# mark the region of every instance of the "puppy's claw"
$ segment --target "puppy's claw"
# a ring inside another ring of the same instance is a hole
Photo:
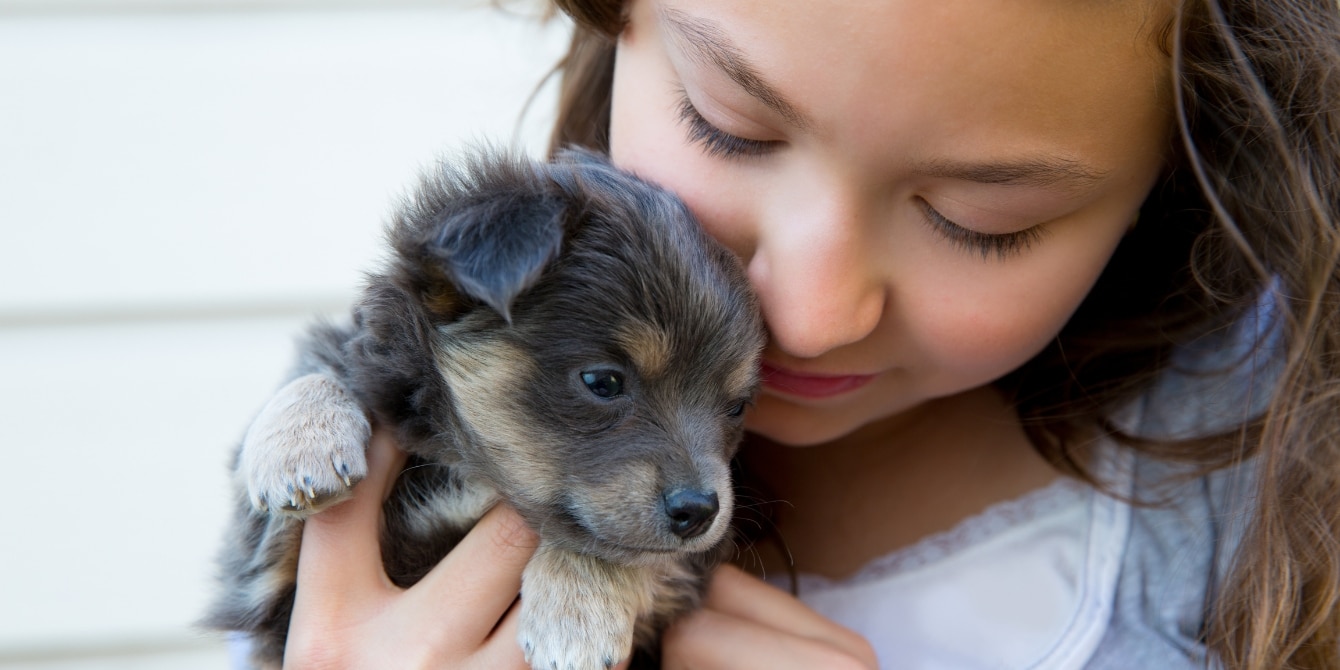
[[[614,660],[607,655],[603,660],[604,667],[607,669],[612,668],[615,664]]]
[[[338,475],[343,482],[346,488],[351,488],[353,484],[350,474],[350,466],[342,460],[337,457],[333,460],[333,464]]]
[[[304,476],[304,490],[307,496],[308,500],[313,502],[317,500],[317,496],[311,476]]]

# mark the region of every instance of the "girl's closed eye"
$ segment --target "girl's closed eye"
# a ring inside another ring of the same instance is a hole
[[[760,140],[746,138],[724,131],[705,119],[692,102],[685,90],[681,88],[678,93],[677,111],[680,121],[685,124],[689,142],[693,144],[699,144],[708,155],[720,158],[756,157],[770,153],[779,147],[782,143],[776,140]]]
[[[1034,226],[1018,231],[998,234],[984,233],[956,223],[943,215],[922,198],[917,198],[916,201],[927,221],[938,234],[958,247],[977,252],[985,259],[994,254],[1000,261],[1025,252],[1045,235],[1045,230],[1040,226]]]

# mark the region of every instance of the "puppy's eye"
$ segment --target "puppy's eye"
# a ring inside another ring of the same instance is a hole
[[[727,412],[727,417],[736,418],[742,416],[749,401],[741,401],[731,407]]]
[[[581,372],[581,378],[583,382],[592,393],[601,398],[611,398],[622,394],[624,383],[623,376],[618,372],[611,370],[595,370]]]

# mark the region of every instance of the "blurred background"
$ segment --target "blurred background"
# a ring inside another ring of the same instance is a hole
[[[226,669],[224,640],[193,628],[213,588],[213,566],[229,501],[226,461],[249,420],[277,385],[291,357],[294,336],[314,315],[346,312],[364,272],[376,267],[385,215],[422,167],[475,141],[514,144],[540,156],[552,114],[553,88],[543,88],[523,119],[523,108],[567,43],[567,25],[537,21],[538,4],[448,0],[0,0],[0,446],[0,669]]]

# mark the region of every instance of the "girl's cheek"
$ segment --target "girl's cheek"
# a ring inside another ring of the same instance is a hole
[[[1073,262],[1075,250],[1059,249],[1036,257],[1015,259],[1024,267],[980,266],[976,273],[961,273],[959,281],[945,281],[946,273],[940,273],[937,285],[922,291],[903,291],[903,321],[909,331],[904,334],[925,359],[910,364],[933,363],[944,392],[989,383],[1019,367],[1047,346],[1061,330],[1085,296],[1103,267],[1105,257],[1102,253]]]
[[[1006,312],[996,308],[986,308],[980,311],[966,312],[942,306],[921,321],[923,328],[915,336],[927,361],[935,363],[934,376],[942,378],[940,392],[954,392],[991,382],[1019,367],[1047,344],[1064,323],[1063,316],[1050,314],[1026,314],[1017,310]],[[914,360],[913,365],[924,362]]]

